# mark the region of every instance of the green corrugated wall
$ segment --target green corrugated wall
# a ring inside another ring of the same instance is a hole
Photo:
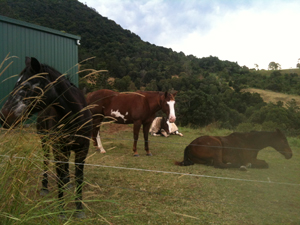
[[[17,80],[17,76],[13,76],[19,74],[25,66],[25,56],[36,57],[39,61],[55,68],[62,73],[67,73],[75,85],[78,85],[78,44],[80,37],[44,27],[9,18],[8,17],[0,16],[0,109],[2,106],[7,96],[12,90]],[[9,54],[9,60],[4,61],[5,57]],[[12,63],[5,71],[5,69],[12,61]]]

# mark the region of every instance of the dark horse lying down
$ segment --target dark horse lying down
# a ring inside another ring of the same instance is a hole
[[[102,145],[100,137],[100,125],[104,117],[110,117],[115,119],[116,123],[125,124],[134,124],[133,128],[134,138],[133,150],[134,156],[138,156],[136,145],[138,140],[140,127],[143,125],[143,130],[146,154],[150,157],[152,155],[149,149],[148,142],[148,135],[149,129],[157,111],[162,110],[168,117],[171,122],[175,122],[176,119],[175,114],[175,97],[176,93],[172,94],[167,92],[141,91],[129,93],[121,93],[105,89],[103,89],[87,94],[87,103],[90,105],[93,116],[93,128],[92,137],[94,142],[94,146],[103,153],[106,153]]]
[[[184,160],[181,162],[176,162],[175,165],[186,166],[193,165],[194,163],[212,165],[217,168],[240,168],[246,171],[246,167],[261,168],[268,168],[268,164],[263,160],[257,159],[258,152],[262,149],[269,146],[274,148],[288,159],[292,158],[292,152],[285,136],[278,128],[275,132],[263,132],[265,131],[258,132],[254,131],[247,133],[241,133],[235,132],[227,136],[201,136],[190,143],[184,150]]]
[[[69,159],[71,150],[75,152],[75,159],[76,199],[77,217],[84,217],[82,202],[82,191],[84,163],[88,152],[90,140],[92,124],[91,112],[87,108],[87,104],[81,91],[76,87],[60,73],[53,68],[39,63],[38,59],[26,57],[26,65],[8,99],[2,108],[0,114],[0,121],[4,128],[13,128],[19,123],[35,113],[41,112],[37,125],[38,131],[48,135],[47,138],[52,140],[53,153],[56,163],[56,169],[58,180],[58,186],[59,190],[58,195],[62,207],[63,190],[65,186],[69,181]],[[47,175],[44,174],[42,193],[47,193]],[[46,139],[43,139],[42,143],[45,149]],[[44,154],[48,158],[48,151]]]

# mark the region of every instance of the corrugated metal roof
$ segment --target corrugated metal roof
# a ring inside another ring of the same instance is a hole
[[[45,27],[33,24],[18,20],[3,16],[0,15],[0,21],[17,25],[30,28],[33,29],[38,30],[49,33],[66,37],[77,40],[81,40],[81,37],[76,35],[65,33],[60,31]]]

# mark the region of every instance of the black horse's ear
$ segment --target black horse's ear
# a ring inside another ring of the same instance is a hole
[[[31,57],[31,61],[30,65],[31,63],[31,68],[37,73],[41,71],[41,65],[37,59],[33,57]]]
[[[29,67],[31,64],[31,58],[30,57],[26,57],[25,59],[25,63],[26,67]]]

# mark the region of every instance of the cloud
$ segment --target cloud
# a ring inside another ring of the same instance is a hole
[[[101,15],[113,20],[124,28],[130,30],[138,35],[145,41],[172,49],[178,52],[182,51],[186,54],[192,54],[200,58],[211,55],[216,56],[223,60],[236,61],[242,66],[245,65],[253,69],[255,63],[261,68],[267,69],[269,62],[274,61],[282,65],[282,68],[295,67],[300,54],[299,43],[300,35],[297,29],[300,19],[300,2],[296,0],[289,1],[285,0],[264,1],[258,0],[234,0],[230,1],[216,0],[191,0],[187,1],[179,0],[112,0],[108,1],[104,0],[86,0],[88,6],[95,8]]]

